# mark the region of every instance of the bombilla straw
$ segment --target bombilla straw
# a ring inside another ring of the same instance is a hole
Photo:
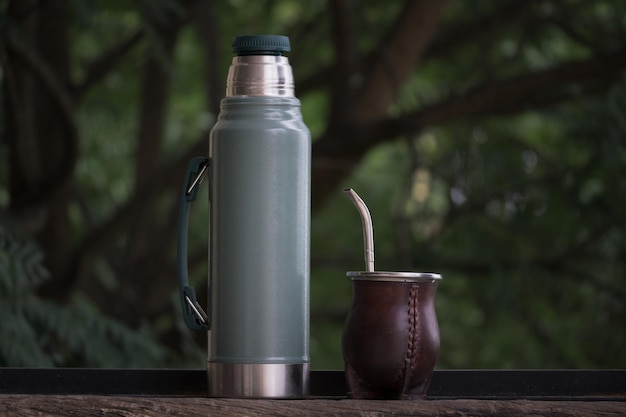
[[[361,217],[363,229],[363,234],[365,254],[365,261],[366,271],[370,272],[374,271],[374,250],[373,229],[370,211],[364,202],[353,189],[345,189],[344,191],[357,208]]]

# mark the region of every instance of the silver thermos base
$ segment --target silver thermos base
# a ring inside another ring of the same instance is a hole
[[[306,398],[309,393],[309,364],[243,364],[207,362],[208,382],[208,397],[247,398],[264,398],[289,399]]]

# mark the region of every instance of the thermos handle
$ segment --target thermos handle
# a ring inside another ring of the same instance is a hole
[[[197,301],[194,288],[189,285],[187,255],[189,215],[191,203],[196,199],[197,190],[198,186],[208,171],[209,167],[210,159],[205,157],[195,157],[189,162],[186,173],[179,206],[178,229],[177,258],[177,266],[179,290],[184,321],[189,328],[193,330],[202,330],[210,328],[209,318]]]

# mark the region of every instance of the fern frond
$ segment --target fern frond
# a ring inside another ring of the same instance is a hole
[[[9,302],[21,297],[40,284],[49,277],[49,273],[43,266],[44,254],[33,239],[14,225],[4,217],[0,216],[0,298],[8,297]]]

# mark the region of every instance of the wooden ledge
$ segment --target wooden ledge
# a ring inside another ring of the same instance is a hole
[[[428,401],[370,401],[345,399],[346,388],[343,371],[311,371],[311,397],[304,400],[254,400],[206,398],[206,371],[201,369],[124,369],[0,368],[0,416],[87,416],[156,416],[368,416],[515,416],[626,416],[626,370],[441,370],[434,373]]]
[[[340,399],[278,400],[257,400],[215,399],[192,397],[122,397],[99,396],[0,395],[0,415],[19,417],[42,416],[66,416],[97,417],[144,416],[154,417],[177,416],[212,416],[216,417],[237,416],[337,416],[406,416],[521,416],[578,417],[587,416],[626,416],[626,403],[614,401],[548,401],[526,400],[436,400],[414,401],[371,401]]]

